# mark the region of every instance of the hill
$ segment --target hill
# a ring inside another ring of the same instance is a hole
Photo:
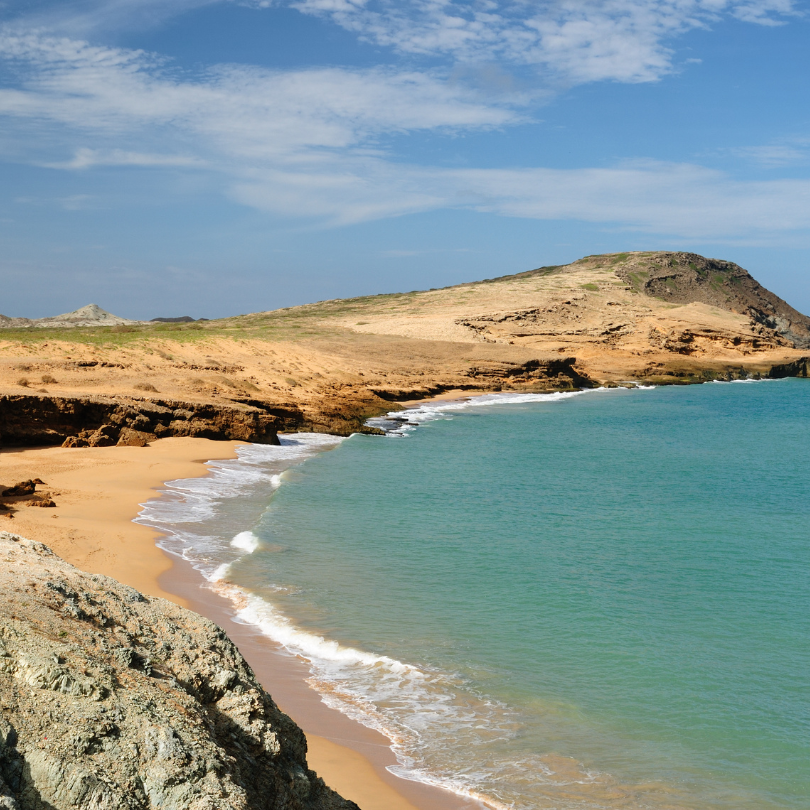
[[[130,325],[138,322],[116,316],[102,309],[97,304],[89,304],[74,311],[57,316],[37,319],[16,318],[0,315],[0,329],[5,328],[17,329],[30,327],[45,328],[68,328],[125,325]]]
[[[142,436],[191,435],[272,441],[275,430],[302,429],[343,433],[361,429],[365,418],[390,410],[393,403],[452,391],[555,390],[592,385],[694,382],[750,376],[807,376],[810,353],[810,320],[767,290],[738,265],[687,253],[648,252],[589,256],[575,262],[442,289],[336,300],[206,322],[129,324],[90,328],[6,329],[0,333],[0,432],[6,442],[55,442],[78,433],[81,441],[117,441],[123,427]],[[96,436],[97,427],[112,425],[105,436]]]

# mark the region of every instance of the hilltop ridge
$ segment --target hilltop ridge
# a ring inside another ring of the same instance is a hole
[[[681,383],[752,376],[807,376],[810,359],[810,320],[760,284],[739,265],[686,252],[630,252],[586,257],[565,266],[553,266],[440,289],[332,300],[210,321],[114,324],[109,326],[3,330],[0,334],[0,436],[15,442],[34,441],[59,444],[72,435],[80,442],[149,441],[157,435],[190,435],[272,441],[278,431],[300,429],[344,434],[365,429],[364,419],[390,410],[396,403],[449,391],[553,391],[586,386]]]

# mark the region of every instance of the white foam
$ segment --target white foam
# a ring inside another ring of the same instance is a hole
[[[250,531],[244,531],[237,534],[231,541],[231,547],[243,550],[250,554],[257,550],[260,546],[260,539]]]
[[[390,741],[399,764],[388,769],[399,777],[443,788],[499,810],[511,807],[476,790],[477,775],[470,771],[462,774],[459,769],[434,774],[425,764],[425,756],[442,740],[452,740],[477,728],[490,740],[510,738],[513,733],[514,721],[510,710],[503,705],[464,694],[457,680],[446,674],[417,667],[392,658],[351,647],[298,627],[268,601],[237,586],[221,583],[214,590],[233,601],[237,620],[256,627],[266,636],[290,652],[309,660],[312,676],[310,682],[319,692],[324,703],[366,726],[384,734]]]
[[[483,407],[543,403],[555,403],[583,395],[626,391],[626,388],[599,388],[549,393],[499,393],[478,395],[459,400],[443,401],[433,400],[402,411],[392,411],[384,416],[369,419],[366,424],[383,429],[388,436],[397,437],[404,436],[416,429],[420,424],[437,420],[452,418],[452,413]],[[657,386],[639,386],[632,390],[651,390]]]
[[[215,583],[226,580],[230,572],[230,563],[224,563],[219,566],[207,577],[210,582]]]
[[[760,378],[749,377],[745,378],[728,380],[724,380],[714,379],[707,382],[720,384],[735,383],[758,383],[775,382],[779,381],[778,378]]]
[[[216,517],[220,501],[243,497],[247,489],[260,488],[269,494],[280,486],[282,471],[322,451],[334,448],[343,441],[343,437],[321,434],[291,434],[280,437],[281,445],[246,445],[236,449],[237,459],[207,461],[209,475],[201,478],[173,480],[165,483],[160,497],[141,504],[141,511],[135,522],[161,529],[170,537],[181,538],[186,534],[191,539],[198,539],[196,535],[178,529],[178,524],[202,523]],[[180,543],[168,543],[161,546],[174,553],[181,553]]]

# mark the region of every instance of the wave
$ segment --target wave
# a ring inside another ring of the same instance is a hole
[[[419,405],[400,411],[392,411],[380,417],[374,417],[367,420],[365,424],[384,430],[387,436],[396,437],[406,436],[422,424],[440,419],[452,418],[453,413],[477,408],[504,405],[514,405],[534,403],[554,403],[585,395],[624,392],[626,388],[610,388],[600,387],[572,391],[545,393],[497,393],[471,396],[463,399],[443,401],[429,400]],[[635,385],[633,390],[653,390],[657,386],[649,385]]]
[[[237,459],[207,461],[209,475],[200,478],[175,480],[165,483],[160,496],[140,505],[141,511],[135,522],[158,529],[162,535],[157,543],[160,548],[187,561],[209,581],[218,581],[227,575],[227,566],[246,554],[254,553],[261,542],[248,530],[229,537],[222,536],[227,526],[220,526],[223,502],[237,500],[244,501],[251,496],[255,499],[255,524],[273,492],[281,485],[283,475],[286,470],[321,452],[337,447],[345,438],[324,434],[291,434],[280,437],[280,445],[247,445],[236,448]]]
[[[234,548],[240,549],[250,554],[254,552],[260,547],[261,541],[252,531],[244,531],[237,534],[230,542],[230,546]]]

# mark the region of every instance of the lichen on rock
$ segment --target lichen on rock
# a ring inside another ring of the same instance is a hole
[[[340,797],[306,766],[306,737],[257,682],[251,670],[225,633],[210,621],[165,600],[146,596],[109,578],[78,571],[40,543],[0,531],[0,761],[0,810],[337,810],[357,810],[356,805]]]

